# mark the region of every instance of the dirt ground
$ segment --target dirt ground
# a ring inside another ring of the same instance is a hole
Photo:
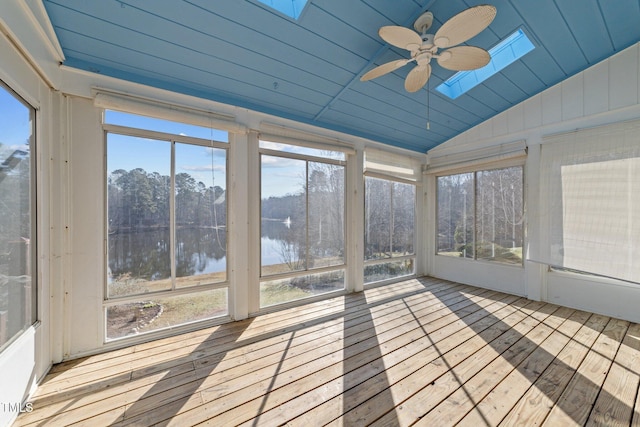
[[[156,303],[140,302],[108,307],[107,336],[110,338],[116,338],[137,333],[142,332],[146,326],[153,322],[156,318],[162,314],[162,305]]]

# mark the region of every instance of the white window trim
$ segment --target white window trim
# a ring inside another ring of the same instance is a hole
[[[276,142],[323,150],[336,151],[351,155],[355,154],[355,149],[353,145],[349,143],[336,138],[329,137],[285,126],[263,121],[259,127],[259,139],[265,141]]]
[[[498,169],[521,165],[525,164],[527,153],[527,146],[525,140],[521,140],[513,142],[458,153],[446,154],[438,156],[436,152],[427,154],[428,159],[428,163],[423,174],[430,175],[443,176],[482,170]]]
[[[171,121],[179,122],[192,125],[214,128],[234,133],[247,133],[247,127],[237,122],[235,116],[231,115],[201,110],[185,106],[171,104],[153,99],[130,95],[99,88],[94,88],[94,106],[98,108],[117,111]]]

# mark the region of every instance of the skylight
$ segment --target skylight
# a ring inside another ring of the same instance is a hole
[[[449,97],[455,99],[466,92],[500,71],[523,56],[535,48],[522,29],[518,30],[489,50],[491,58],[490,62],[485,66],[476,70],[466,71],[462,71],[455,74],[436,88],[440,92]]]
[[[294,19],[298,19],[308,0],[257,0],[262,3]]]

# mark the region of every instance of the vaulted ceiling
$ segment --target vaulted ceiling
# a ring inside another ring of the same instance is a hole
[[[480,3],[473,0],[309,0],[297,21],[257,0],[43,0],[44,4],[65,56],[64,65],[267,113],[417,151],[424,152],[526,99],[639,41],[640,37],[640,0],[484,0],[497,8],[497,16],[488,28],[465,43],[488,49],[521,27],[535,45],[534,50],[454,101],[433,89],[455,73],[434,64],[431,78],[424,89],[411,94],[404,90],[404,79],[412,66],[406,66],[372,81],[361,82],[360,77],[371,68],[389,61],[407,58],[408,52],[385,43],[377,33],[382,25],[410,26],[427,9],[435,15],[432,33],[456,13]],[[427,113],[427,89],[429,93],[429,109]],[[428,112],[430,129],[426,127]]]

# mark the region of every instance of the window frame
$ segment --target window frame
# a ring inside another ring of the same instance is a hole
[[[27,109],[29,113],[30,128],[29,145],[29,230],[30,234],[29,239],[29,250],[28,259],[31,271],[30,282],[31,294],[29,300],[29,307],[22,306],[22,309],[28,310],[30,314],[28,324],[24,323],[19,331],[12,336],[4,343],[0,343],[0,355],[10,348],[12,343],[19,339],[28,330],[39,322],[40,314],[40,306],[39,289],[40,289],[38,256],[39,250],[38,227],[38,202],[37,192],[38,188],[37,135],[38,108],[34,106],[2,80],[0,78],[0,88],[4,90]]]
[[[414,213],[413,254],[405,255],[394,257],[393,254],[387,258],[383,258],[367,260],[365,255],[363,262],[364,270],[368,266],[411,260],[414,264],[413,273],[371,282],[364,282],[365,286],[402,280],[416,276],[417,248],[417,227],[418,223],[417,212],[418,190],[420,183],[415,181],[373,172],[365,172],[363,178],[363,183],[364,197],[363,199],[364,207],[363,211],[364,215],[364,219],[363,223],[366,231],[367,221],[367,211],[366,207],[367,191],[366,179],[368,178],[381,180],[390,182],[392,184],[390,188],[390,200],[391,204],[390,209],[391,216],[393,216],[394,207],[393,202],[393,184],[396,183],[414,186],[414,191],[413,205]],[[393,240],[393,230],[391,230],[390,239]],[[363,234],[363,244],[364,242],[364,232]]]
[[[484,263],[490,265],[508,266],[524,268],[524,262],[526,258],[526,245],[525,241],[526,233],[525,207],[526,197],[526,180],[525,165],[524,161],[509,161],[503,163],[482,165],[478,165],[472,168],[463,168],[439,171],[435,176],[435,212],[434,255],[454,259],[460,258],[465,262],[469,262]],[[512,168],[519,168],[521,172],[522,198],[521,202],[522,208],[522,230],[520,238],[522,242],[522,255],[519,263],[514,263],[502,261],[498,258],[492,259],[486,258],[478,258],[477,252],[478,236],[478,174],[484,172],[489,172],[510,169]],[[463,174],[471,174],[473,182],[473,212],[474,216],[473,221],[473,257],[457,257],[441,254],[439,250],[439,235],[440,211],[438,201],[440,192],[438,182],[440,178],[448,177]]]
[[[105,270],[103,276],[102,299],[103,342],[108,343],[118,341],[135,339],[138,335],[151,335],[172,329],[184,327],[193,323],[213,322],[230,319],[231,313],[232,296],[230,279],[229,232],[227,227],[227,243],[225,273],[225,280],[220,282],[200,284],[192,286],[177,287],[175,246],[176,232],[175,215],[175,178],[176,144],[180,144],[225,150],[225,188],[227,201],[226,206],[226,217],[229,218],[230,198],[229,188],[230,176],[229,170],[230,158],[230,143],[162,132],[102,122],[104,155],[103,160],[104,216],[105,220],[103,225],[104,239],[104,262]],[[109,296],[108,285],[109,251],[108,228],[108,174],[108,134],[151,139],[157,141],[165,141],[171,144],[170,169],[170,187],[169,191],[170,221],[169,235],[170,241],[171,285],[170,289],[117,296]],[[110,338],[107,334],[107,308],[124,304],[137,302],[149,296],[158,299],[212,291],[226,288],[226,315],[191,321],[152,330],[138,334]]]
[[[305,268],[300,270],[264,275],[261,254],[258,261],[258,298],[259,312],[266,312],[278,308],[303,303],[310,300],[327,298],[327,295],[333,295],[346,292],[349,265],[347,253],[348,237],[347,197],[348,155],[351,150],[347,147],[340,147],[332,145],[325,145],[326,151],[341,152],[345,155],[344,161],[328,157],[322,157],[310,154],[301,154],[261,147],[260,142],[270,142],[321,150],[322,143],[305,143],[305,141],[298,141],[288,138],[271,137],[265,138],[258,138],[258,164],[259,168],[258,177],[258,234],[259,238],[258,253],[262,253],[262,155],[304,161],[307,173],[305,186],[308,185],[308,171],[309,163],[320,163],[339,166],[343,167],[344,179],[342,215],[343,219],[343,240],[344,244],[343,263],[334,265],[312,268],[308,268],[308,258],[305,262]],[[320,274],[342,271],[345,283],[343,288],[319,294],[267,305],[263,305],[260,296],[260,287],[263,282],[268,282]],[[308,211],[309,201],[308,188],[305,192],[305,202],[306,220],[305,231],[306,235],[305,244],[309,248],[308,230],[309,226],[309,215]]]

